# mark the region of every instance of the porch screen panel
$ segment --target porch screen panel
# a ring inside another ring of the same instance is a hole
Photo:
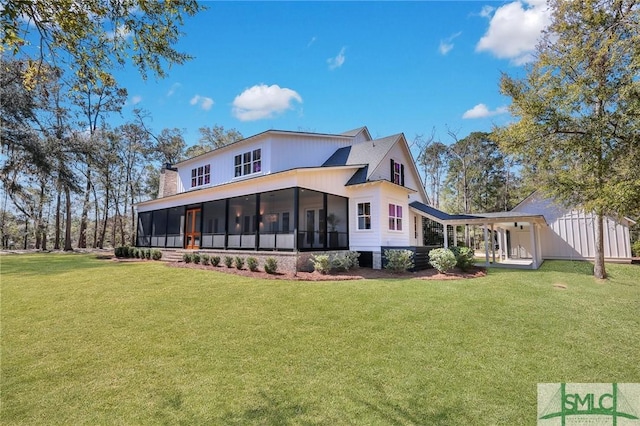
[[[225,200],[219,200],[206,203],[203,206],[202,238],[201,247],[206,248],[224,248],[225,236]]]
[[[167,229],[167,215],[168,211],[165,209],[163,210],[158,210],[153,213],[152,226],[151,246],[156,247],[164,247],[165,245]]]
[[[137,238],[136,245],[143,247],[149,246],[151,241],[151,220],[152,212],[144,212],[138,214]]]
[[[293,200],[294,196],[294,188],[286,189],[262,193],[260,196],[260,220],[258,224],[259,228],[259,248],[268,250],[271,249],[278,249],[291,250],[294,248],[293,225],[292,217],[294,206]]]
[[[328,243],[328,248],[333,249],[346,249],[349,247],[348,236],[348,198],[327,194],[327,221]]]
[[[324,249],[325,238],[326,234],[326,223],[324,220],[324,193],[302,188],[299,191],[299,212],[298,249]]]
[[[176,207],[171,209],[170,207],[167,222],[167,247],[178,248],[182,248],[184,245],[184,225],[185,207]]]
[[[228,248],[255,248],[255,241],[256,225],[259,218],[256,217],[256,194],[242,196],[229,199],[229,214],[227,218],[228,222]]]

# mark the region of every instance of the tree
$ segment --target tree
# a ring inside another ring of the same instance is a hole
[[[183,34],[179,31],[185,15],[192,16],[205,8],[194,0],[152,1],[137,0],[125,1],[100,0],[79,2],[70,0],[13,1],[4,2],[0,13],[0,23],[2,27],[2,43],[0,53],[9,50],[16,56],[25,56],[31,58],[32,70],[37,70],[43,63],[58,59],[63,60],[77,70],[85,70],[85,77],[90,76],[104,82],[112,78],[109,70],[116,64],[122,66],[129,58],[145,78],[150,70],[159,77],[165,77],[164,67],[183,63],[191,57],[172,48]],[[39,49],[31,49],[30,44],[37,45]],[[24,75],[29,82],[30,73]]]
[[[503,148],[519,157],[525,167],[535,170],[537,182],[543,191],[568,206],[574,206],[595,213],[596,244],[594,274],[599,279],[607,278],[604,262],[603,219],[605,215],[632,215],[640,210],[640,53],[640,3],[636,0],[588,0],[577,2],[554,0],[551,4],[553,18],[537,49],[537,59],[528,67],[526,76],[520,79],[503,74],[500,84],[501,92],[512,98],[511,113],[520,120],[496,132]]]
[[[215,125],[211,128],[207,127],[201,127],[199,131],[201,135],[198,144],[190,147],[186,150],[185,155],[188,158],[194,157],[227,145],[242,139],[243,135],[239,131],[234,128],[227,130],[222,126]]]

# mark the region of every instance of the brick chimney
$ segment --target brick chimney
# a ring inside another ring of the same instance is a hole
[[[171,163],[165,163],[165,165],[161,168],[160,173],[159,185],[158,198],[161,198],[177,194],[177,168],[172,167]]]

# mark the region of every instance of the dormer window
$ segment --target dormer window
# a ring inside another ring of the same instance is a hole
[[[246,152],[242,154],[236,155],[234,159],[234,166],[235,172],[233,176],[238,177],[251,174],[261,172],[261,149],[257,149],[252,151]]]
[[[200,186],[207,185],[210,183],[210,165],[206,165],[195,168],[191,170],[191,186],[192,188]]]
[[[391,159],[391,172],[390,181],[398,185],[404,186],[404,165]]]

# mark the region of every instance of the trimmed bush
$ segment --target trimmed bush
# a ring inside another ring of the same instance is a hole
[[[247,265],[250,270],[254,272],[258,270],[258,260],[254,257],[248,257],[246,261]]]
[[[183,256],[183,261],[186,263],[191,263],[192,261],[192,254],[190,253],[184,253]]]
[[[142,249],[139,249],[137,247],[134,251],[134,257],[139,259],[142,258],[143,258],[143,253]]]
[[[245,259],[243,257],[237,256],[234,258],[235,267],[239,270],[243,269],[245,263]]]
[[[204,253],[205,254],[201,254],[200,259],[201,263],[204,265],[209,265],[210,260],[210,256],[208,254]]]
[[[131,246],[127,246],[127,253],[126,257],[130,258],[134,258],[135,256],[135,254],[136,248]]]
[[[212,256],[210,259],[211,265],[215,267],[218,267],[220,263],[221,257],[216,255],[217,256]]]
[[[348,271],[350,269],[359,267],[358,258],[360,253],[353,251],[349,251],[343,254],[338,254],[331,258],[331,265],[333,269]]]
[[[148,260],[152,259],[151,258],[151,249],[148,248],[144,250],[144,258]]]
[[[456,265],[456,258],[454,254],[451,250],[443,248],[435,249],[429,252],[429,263],[437,270],[442,273],[445,273],[453,269]]]
[[[459,254],[455,255],[456,259],[456,266],[463,271],[467,271],[473,267],[475,263],[474,258],[474,251],[470,248],[466,247],[458,248],[458,253]]]
[[[384,266],[384,268],[396,273],[404,272],[414,267],[413,256],[413,252],[409,250],[395,249],[388,249],[384,251],[384,256],[386,259],[386,263]]]
[[[192,256],[192,259],[195,264],[199,264],[201,259],[201,257],[200,253],[195,252]]]
[[[640,257],[640,240],[636,241],[635,241],[632,246],[632,252],[633,252],[635,257]]]
[[[277,261],[274,257],[269,257],[265,259],[264,265],[264,269],[266,273],[271,274],[275,274],[277,270]]]
[[[161,260],[162,256],[162,251],[157,249],[153,249],[152,251],[151,249],[151,258],[155,261]]]
[[[225,256],[224,259],[224,263],[227,268],[231,268],[233,265],[233,257],[227,256]]]
[[[312,264],[313,262],[314,270],[322,274],[328,274],[332,268],[332,263],[329,255],[312,255],[311,260]]]
[[[127,256],[128,248],[125,246],[119,246],[114,248],[114,255],[118,258],[122,258]]]

